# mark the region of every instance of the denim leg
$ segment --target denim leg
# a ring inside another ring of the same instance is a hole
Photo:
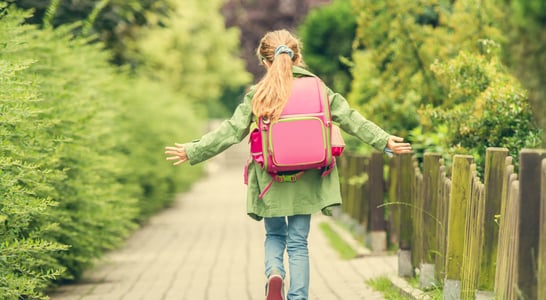
[[[309,291],[309,272],[308,239],[311,215],[296,215],[288,217],[288,225],[287,250],[289,259],[290,285],[288,293],[288,300],[307,300]]]
[[[267,279],[273,273],[281,275],[284,279],[285,275],[285,272],[283,259],[286,246],[287,230],[286,217],[273,217],[271,218],[264,218],[265,229],[266,233],[265,244],[265,274]]]

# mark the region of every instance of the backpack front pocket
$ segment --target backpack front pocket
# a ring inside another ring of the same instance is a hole
[[[271,125],[269,136],[269,149],[273,162],[278,166],[304,166],[322,163],[326,159],[327,151],[327,142],[325,128],[323,121],[319,118],[313,117],[303,117],[301,118],[292,118],[282,119]]]

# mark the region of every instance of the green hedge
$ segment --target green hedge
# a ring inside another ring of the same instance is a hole
[[[78,278],[87,267],[106,250],[117,246],[140,222],[172,201],[174,194],[185,189],[200,172],[200,168],[176,169],[164,160],[163,146],[193,138],[203,125],[203,120],[198,119],[183,95],[171,92],[161,84],[144,79],[135,78],[108,63],[109,55],[98,45],[71,34],[76,25],[42,29],[22,24],[29,13],[0,7],[0,295],[5,299],[42,299],[44,290],[56,282]]]

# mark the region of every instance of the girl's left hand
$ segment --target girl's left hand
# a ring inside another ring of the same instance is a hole
[[[172,160],[176,161],[172,164],[175,166],[179,165],[187,161],[188,161],[188,157],[184,148],[182,144],[175,143],[174,147],[170,146],[166,146],[165,149],[165,154],[168,155],[173,155],[166,158],[166,160]]]
[[[403,137],[391,136],[388,139],[387,144],[386,146],[394,153],[399,154],[406,153],[410,153],[412,149],[410,143],[403,143]]]

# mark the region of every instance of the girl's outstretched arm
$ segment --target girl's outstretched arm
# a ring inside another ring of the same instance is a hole
[[[239,104],[230,118],[222,121],[218,127],[206,133],[199,138],[186,143],[177,143],[173,146],[169,146],[165,147],[165,154],[170,155],[167,159],[173,161],[175,166],[187,162],[192,165],[205,161],[211,158],[225,150],[231,146],[240,142],[248,135],[252,122],[251,98],[252,94],[249,92],[244,96],[244,101]]]

